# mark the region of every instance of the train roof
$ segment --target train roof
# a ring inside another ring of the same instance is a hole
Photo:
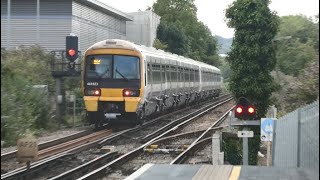
[[[147,47],[143,45],[139,45],[125,40],[117,39],[107,39],[102,41],[101,41],[94,44],[87,49],[88,50],[98,49],[103,48],[122,48],[132,50],[140,51],[142,54],[147,55],[161,57],[165,56],[169,59],[175,60],[181,62],[200,66],[205,68],[210,69],[217,71],[220,71],[217,67],[198,61],[188,58],[175,54],[169,53],[171,52],[166,52],[162,50],[156,49],[152,47]]]

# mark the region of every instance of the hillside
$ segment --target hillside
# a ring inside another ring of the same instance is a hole
[[[219,47],[219,54],[225,54],[230,51],[230,46],[231,48],[233,38],[226,38],[219,36],[215,36],[218,41]]]

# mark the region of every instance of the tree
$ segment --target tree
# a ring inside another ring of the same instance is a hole
[[[188,51],[188,40],[183,29],[179,24],[169,23],[168,24],[160,23],[160,24],[157,30],[157,37],[160,41],[161,42],[165,42],[167,45],[166,49],[171,52],[180,55],[186,55]]]
[[[276,86],[270,73],[275,67],[276,63],[275,53],[272,45],[272,41],[277,33],[279,21],[275,13],[268,8],[269,0],[237,0],[230,5],[226,11],[226,16],[228,19],[228,26],[231,28],[235,28],[235,36],[232,45],[231,52],[229,52],[226,58],[230,65],[232,72],[230,79],[230,89],[236,98],[243,96],[249,98],[255,106],[256,104],[258,117],[263,117],[265,114],[270,103],[271,94],[276,90]]]
[[[280,28],[277,37],[286,37],[290,35],[291,39],[278,41],[276,42],[277,52],[277,66],[281,71],[287,75],[291,75],[298,76],[299,72],[304,69],[311,60],[315,59],[316,54],[319,50],[319,25],[310,18],[300,15],[294,16],[284,16],[280,18]]]
[[[167,45],[167,51],[188,57],[196,60],[205,62],[209,64],[215,65],[219,65],[217,53],[217,42],[211,33],[208,27],[201,22],[199,22],[196,15],[197,9],[194,3],[194,0],[158,0],[153,6],[154,12],[160,16],[161,16],[161,22],[157,30],[157,37],[161,43]]]

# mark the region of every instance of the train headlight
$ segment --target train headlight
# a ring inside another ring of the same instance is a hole
[[[85,92],[85,96],[100,96],[101,94],[101,89],[86,89]]]
[[[126,97],[139,97],[140,94],[140,90],[132,90],[124,89],[123,92],[123,96]]]

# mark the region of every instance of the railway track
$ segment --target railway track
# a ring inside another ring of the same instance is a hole
[[[109,162],[122,154],[125,154],[129,150],[141,145],[140,142],[143,137],[151,137],[152,132],[156,132],[160,133],[166,129],[157,132],[161,127],[170,125],[173,126],[184,119],[191,116],[189,112],[193,112],[195,107],[189,107],[189,108],[165,115],[148,122],[141,126],[129,129],[110,136],[103,140],[99,140],[77,147],[58,155],[47,158],[37,164],[35,164],[33,170],[31,171],[33,179],[47,179],[53,177],[52,179],[66,179],[63,177],[71,177],[71,179],[75,179],[74,175],[70,176],[67,174],[75,174],[79,177],[83,175],[83,173],[88,173],[91,169],[93,170],[100,166]],[[25,177],[25,168],[21,168],[1,176],[2,179],[15,179],[15,177]],[[118,149],[118,152],[108,153],[101,153],[100,148],[105,145],[112,145]],[[182,113],[180,112],[189,113],[188,115],[176,115],[176,113]],[[47,168],[44,173],[39,172],[42,168]],[[211,106],[213,105],[202,105],[202,108]],[[127,151],[122,152],[123,148]],[[182,116],[185,118],[178,118]],[[70,172],[72,173],[65,173]]]
[[[104,177],[104,179],[122,179],[129,175],[136,170],[146,163],[150,163],[151,159],[156,159],[156,163],[169,163],[175,161],[175,158],[180,158],[185,156],[190,149],[200,140],[205,137],[210,136],[210,132],[217,129],[212,128],[219,124],[225,119],[229,112],[233,107],[226,112],[222,117],[206,130],[205,129],[199,137],[191,137],[188,144],[189,146],[177,157],[176,157],[176,153],[173,157],[170,153],[163,154],[159,153],[154,153],[155,156],[150,157],[148,148],[145,148],[154,144],[152,143],[158,139],[163,138],[169,134],[175,131],[180,127],[184,127],[188,122],[196,119],[203,115],[209,111],[231,100],[230,98],[226,100],[208,108],[199,112],[191,117],[187,117],[184,121],[173,127],[144,144],[133,150],[132,150],[116,159],[105,165],[79,178],[80,179],[96,179]],[[200,132],[193,132],[190,134],[196,134]],[[59,177],[63,179],[62,176]]]
[[[98,139],[104,138],[109,135],[113,133],[111,129],[106,129],[96,132],[86,131],[74,134],[65,138],[59,139],[46,143],[43,144],[45,145],[40,145],[40,150],[38,153],[38,161],[35,162],[31,164],[32,167],[36,169],[40,166],[40,165],[55,159],[59,159],[68,155],[69,150],[79,147],[84,146],[88,143],[94,142]],[[6,158],[7,162],[2,162],[1,168],[3,168],[3,164],[7,165],[7,166],[11,164],[9,163],[14,163],[19,166],[17,169],[15,165],[14,170],[13,170],[1,175],[1,179],[4,179],[11,176],[12,175],[19,174],[21,175],[26,169],[27,168],[21,166],[23,166],[23,164],[17,164],[17,159],[15,158],[9,161]],[[4,157],[13,156],[13,152],[7,154],[10,154],[8,155],[4,155]]]
[[[62,137],[64,138],[59,138],[45,142],[42,143],[38,145],[38,150],[42,150],[46,148],[60,144],[77,138],[88,135],[94,132],[90,130],[91,131],[83,131],[72,134],[68,136]],[[7,153],[1,154],[1,162],[6,161],[11,159],[16,158],[17,149],[13,151]]]

